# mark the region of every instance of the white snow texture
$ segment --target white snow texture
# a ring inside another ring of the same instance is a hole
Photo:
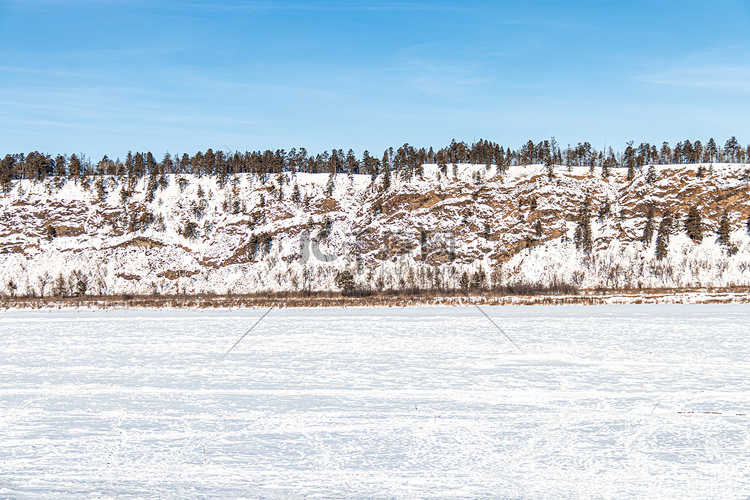
[[[221,357],[264,310],[96,311],[7,311],[0,313],[3,347],[0,377],[0,498],[158,497],[175,498],[746,498],[750,487],[750,453],[748,305],[625,305],[617,306],[546,306],[485,308],[523,350],[519,353],[475,307],[273,310],[229,355]]]

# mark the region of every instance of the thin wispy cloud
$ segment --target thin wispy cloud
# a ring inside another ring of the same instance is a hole
[[[201,1],[174,1],[173,5],[190,8],[208,9],[213,11],[220,10],[226,11],[230,10],[239,11],[322,11],[345,12],[380,11],[423,11],[446,12],[467,12],[476,11],[478,8],[468,5],[454,5],[431,2],[322,2],[318,1],[304,2],[237,1],[220,3]]]
[[[454,100],[462,99],[479,87],[489,83],[490,79],[480,76],[481,71],[480,65],[471,62],[467,63],[460,63],[409,58],[399,58],[398,72],[403,75],[403,85],[414,89],[421,93],[431,97],[439,97],[443,99]]]
[[[661,85],[710,90],[715,92],[750,93],[750,58],[742,48],[737,46],[723,46],[721,47],[711,47],[693,51],[676,63],[665,65],[665,68],[633,77],[637,81]]]
[[[634,78],[640,81],[654,84],[705,89],[721,92],[750,93],[750,67],[746,66],[716,65],[705,66],[673,67],[661,72],[644,75]]]

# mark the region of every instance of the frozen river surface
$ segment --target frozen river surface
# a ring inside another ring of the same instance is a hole
[[[221,497],[274,498],[748,498],[750,491],[750,305],[483,307],[520,347],[521,353],[474,307],[273,310],[227,357],[221,356],[266,311],[0,311],[0,498],[96,496],[182,498]]]

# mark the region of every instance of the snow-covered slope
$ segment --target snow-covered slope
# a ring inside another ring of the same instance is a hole
[[[645,170],[629,182],[622,171],[605,178],[584,168],[513,167],[501,175],[494,166],[450,165],[442,173],[436,165],[425,165],[423,179],[392,179],[390,189],[364,175],[286,174],[263,179],[244,173],[220,184],[216,178],[170,175],[149,201],[146,177],[138,182],[126,198],[121,193],[129,188],[125,179],[103,178],[103,193],[92,179],[87,185],[50,179],[40,183],[15,181],[10,191],[0,197],[0,293],[19,295],[161,293],[245,293],[287,290],[334,290],[337,272],[349,269],[359,286],[375,289],[460,287],[464,274],[486,285],[530,284],[617,288],[750,285],[750,241],[745,224],[750,213],[746,165],[706,165],[706,176],[697,176],[698,165],[656,166],[656,181],[648,183]],[[649,243],[641,242],[647,206],[654,206],[654,231],[667,208],[677,215],[666,258],[656,260],[655,238]],[[589,255],[577,250],[574,241],[579,209],[588,195],[591,200],[593,250]],[[700,207],[705,227],[704,240],[698,245],[682,231],[682,221],[692,206]],[[725,210],[732,225],[731,239],[738,252],[733,255],[716,242],[716,231]]]

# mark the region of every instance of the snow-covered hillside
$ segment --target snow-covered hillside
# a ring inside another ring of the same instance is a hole
[[[11,295],[198,293],[237,294],[263,291],[336,290],[335,277],[343,268],[351,271],[358,286],[371,289],[450,288],[468,285],[491,286],[516,284],[571,285],[583,288],[617,288],[750,285],[750,257],[748,175],[745,165],[704,165],[705,175],[698,176],[699,165],[657,166],[650,183],[645,169],[630,182],[620,170],[605,178],[584,168],[512,167],[502,176],[494,166],[450,165],[442,173],[436,165],[425,165],[422,179],[393,178],[388,189],[364,175],[284,174],[263,179],[249,174],[232,177],[222,186],[215,178],[168,174],[149,200],[148,177],[129,189],[125,180],[112,177],[90,180],[87,185],[50,178],[43,182],[14,181],[10,191],[0,197],[0,293]],[[675,217],[666,258],[656,259],[655,236],[649,244],[642,241],[648,205],[654,208],[654,235],[664,212],[670,209]],[[578,251],[574,242],[579,211],[588,195],[591,201],[592,252]],[[695,243],[682,228],[690,207],[699,207],[705,229],[702,243]],[[731,241],[737,253],[715,241],[720,219],[726,211],[731,227]]]

